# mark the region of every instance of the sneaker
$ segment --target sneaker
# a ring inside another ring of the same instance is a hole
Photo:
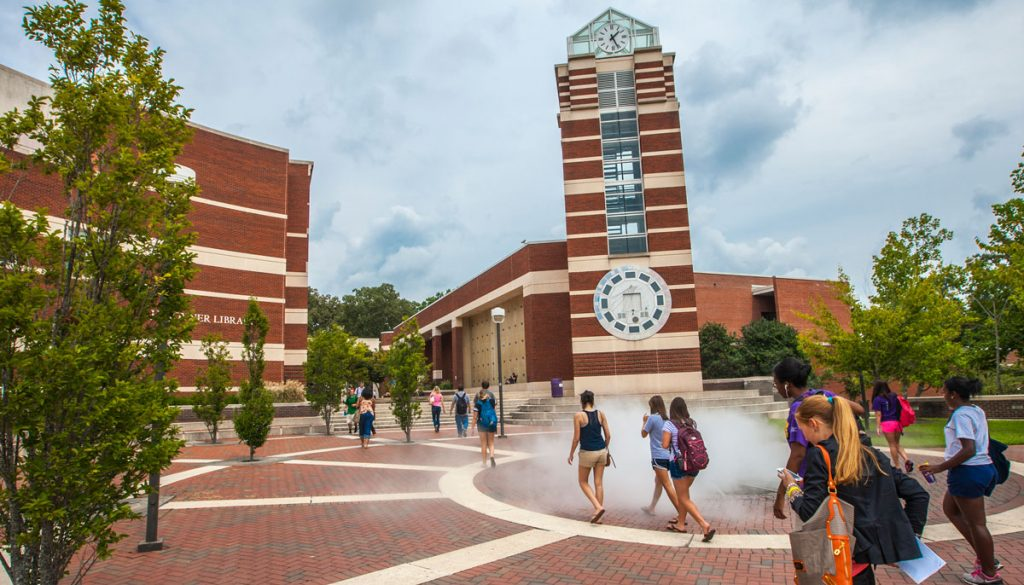
[[[972,585],[1002,585],[1004,582],[998,572],[993,576],[985,575],[983,571],[979,568],[970,573],[964,573],[960,578],[962,582]]]
[[[1003,570],[1004,566],[998,559],[995,559],[995,570],[999,571]],[[976,558],[974,562],[974,567],[973,565],[974,570],[981,570],[981,560]]]

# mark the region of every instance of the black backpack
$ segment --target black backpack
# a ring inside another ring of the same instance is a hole
[[[997,472],[997,483],[1002,484],[1008,479],[1010,471],[1010,463],[1004,453],[1007,449],[1007,445],[990,437],[989,442],[989,455]]]
[[[460,397],[457,393],[456,396],[456,414],[463,415],[467,414],[468,408],[468,398],[466,394],[462,394]]]

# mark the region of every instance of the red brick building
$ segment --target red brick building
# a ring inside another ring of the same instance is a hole
[[[241,379],[245,368],[241,360],[242,319],[250,297],[255,297],[268,318],[270,327],[265,348],[267,381],[302,379],[307,343],[309,192],[313,162],[291,160],[287,149],[260,143],[193,124],[194,135],[178,161],[178,175],[195,178],[200,194],[192,200],[190,218],[199,238],[193,249],[199,274],[186,286],[197,321],[192,341],[183,347],[183,357],[172,373],[185,391],[193,389],[197,369],[205,363],[199,340],[208,333],[218,333],[229,343],[234,379]],[[18,172],[0,177],[0,190],[13,193],[12,201],[23,210],[47,210],[52,222],[59,225],[66,205],[57,178],[34,173]],[[0,113],[24,105],[32,95],[45,95],[50,91],[48,84],[0,65]],[[26,141],[15,150],[28,153],[34,146]]]
[[[415,315],[426,342],[435,378],[471,387],[497,379],[496,331],[489,310],[500,306],[507,312],[501,335],[501,374],[518,378],[514,390],[546,394],[552,378],[564,379],[567,391],[584,388],[613,393],[650,393],[702,390],[698,326],[711,319],[736,330],[756,318],[777,318],[802,328],[796,312],[810,310],[810,300],[819,293],[830,299],[826,282],[768,277],[695,274],[693,268],[679,112],[673,69],[676,55],[662,51],[657,28],[610,9],[567,38],[568,62],[554,66],[559,108],[567,240],[530,243]],[[381,342],[387,347],[393,335],[385,331]]]

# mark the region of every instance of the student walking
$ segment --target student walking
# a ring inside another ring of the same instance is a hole
[[[808,389],[808,379],[811,372],[811,366],[793,357],[786,357],[773,368],[773,386],[783,398],[793,401],[790,407],[785,433],[790,452],[785,468],[799,475],[804,475],[808,442],[797,423],[795,414],[804,399],[816,395],[831,397],[836,396],[827,390],[817,389]],[[785,520],[785,484],[780,482],[773,511],[776,518]],[[864,407],[853,402],[846,401],[856,416],[864,415]]]
[[[646,514],[654,516],[655,512],[655,507],[664,489],[677,513],[677,518],[669,522],[667,530],[685,533],[684,526],[677,526],[679,504],[677,500],[674,485],[669,473],[669,467],[672,457],[672,453],[670,449],[663,446],[663,435],[665,422],[668,418],[663,397],[656,394],[649,399],[649,414],[644,415],[641,437],[649,439],[652,469],[654,473],[654,490],[650,504],[641,508]]]
[[[829,495],[829,478],[834,478],[838,498],[854,507],[853,532],[855,540],[850,571],[854,585],[869,585],[875,583],[873,567],[921,557],[915,527],[923,528],[927,515],[927,504],[921,507],[919,494],[909,501],[905,510],[901,504],[901,489],[895,481],[914,481],[904,476],[899,477],[884,454],[863,444],[850,403],[840,397],[817,395],[804,399],[795,413],[797,423],[811,446],[807,452],[807,463],[802,486],[798,484],[790,470],[783,470],[779,475],[785,488],[785,496],[794,512],[806,523]]]
[[[364,388],[358,400],[357,406],[359,413],[359,434],[362,448],[368,448],[373,432],[373,426],[375,418],[375,401],[373,397],[373,391],[368,388]]]
[[[568,462],[571,466],[578,446],[579,446],[578,482],[581,489],[594,508],[594,512],[590,519],[591,523],[598,524],[605,512],[604,503],[603,473],[610,457],[608,450],[611,438],[610,430],[604,413],[594,409],[594,393],[588,389],[580,394],[581,410],[573,415],[573,437]],[[589,478],[592,469],[594,477],[594,486],[590,487]]]
[[[989,433],[986,415],[982,409],[971,402],[971,397],[981,392],[982,386],[979,380],[957,376],[945,381],[943,388],[945,402],[952,412],[944,428],[946,446],[944,462],[934,465],[924,463],[919,466],[922,473],[940,473],[948,470],[947,491],[943,500],[943,511],[975,552],[976,560],[972,571],[961,575],[962,582],[972,584],[1003,584],[999,571],[1001,567],[994,557],[994,542],[987,527],[984,497],[991,495],[997,482],[997,474],[989,453]]]
[[[900,421],[902,408],[897,394],[893,392],[885,381],[876,381],[873,386],[872,397],[872,410],[876,412],[876,425],[879,434],[884,435],[888,444],[892,463],[894,467],[901,467],[901,462],[907,473],[913,472],[914,465],[904,448],[899,444],[903,431]]]
[[[438,386],[434,386],[429,397],[431,407],[432,421],[436,433],[440,432],[441,417],[443,410],[443,396]]]
[[[475,396],[473,405],[474,421],[477,427],[481,448],[482,463],[485,468],[489,459],[492,468],[496,465],[494,454],[494,439],[497,428],[496,404],[494,395],[489,390],[489,381],[483,381],[480,392]]]
[[[702,542],[711,542],[717,531],[703,518],[696,504],[690,497],[690,489],[699,473],[698,465],[690,460],[690,454],[680,448],[680,434],[686,435],[689,429],[696,430],[696,422],[690,416],[685,400],[680,397],[674,397],[670,405],[669,420],[664,425],[662,446],[671,449],[672,457],[669,466],[669,470],[676,496],[676,504],[678,515],[676,524],[685,526],[686,516],[691,515],[703,533]]]
[[[348,433],[351,434],[355,433],[357,429],[357,404],[360,398],[355,389],[351,387],[348,387],[346,397],[345,396],[346,417]]]
[[[454,412],[457,431],[459,437],[466,437],[468,429],[468,415],[470,399],[466,393],[463,386],[460,385],[454,395],[448,412]]]

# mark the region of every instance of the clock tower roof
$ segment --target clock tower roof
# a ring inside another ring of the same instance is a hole
[[[632,53],[634,50],[660,46],[658,29],[610,7],[575,33],[567,38],[567,49],[569,58],[584,55],[593,55],[600,58]],[[619,50],[609,51],[608,49],[617,48],[614,44],[609,46],[607,42],[603,43],[600,32],[609,27],[620,27],[627,32],[632,42]]]

